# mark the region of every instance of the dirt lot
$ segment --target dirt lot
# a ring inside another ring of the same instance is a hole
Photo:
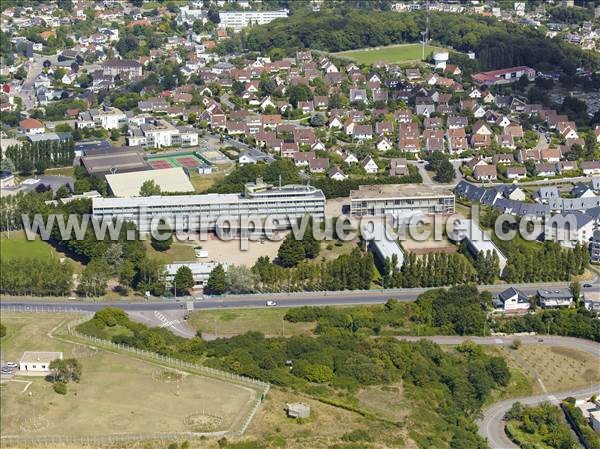
[[[538,374],[548,391],[557,391],[585,386],[591,383],[600,381],[600,359],[587,353],[562,347],[548,347],[523,345],[516,351],[516,355],[521,358],[514,361],[523,366],[523,360],[527,366]]]
[[[43,378],[15,376],[16,380],[32,381],[24,393],[25,383],[12,380],[0,387],[2,435],[95,435],[121,433],[147,433],[189,431],[212,431],[225,430],[238,423],[249,408],[256,393],[252,390],[218,380],[175,371],[127,356],[51,339],[46,333],[66,319],[74,318],[56,314],[2,314],[2,322],[7,328],[7,336],[2,339],[2,348],[8,360],[17,360],[23,350],[47,350],[62,351],[65,358],[76,357],[82,365],[82,377],[79,383],[68,383],[68,393],[63,396],[54,392],[51,384]]]
[[[257,259],[262,256],[267,256],[272,260],[276,257],[281,241],[273,241],[266,239],[259,241],[247,241],[248,248],[245,250],[241,249],[242,242],[238,239],[227,241],[221,240],[213,234],[209,234],[206,240],[190,242],[193,245],[201,246],[203,250],[208,251],[208,258],[204,259],[198,259],[199,261],[206,260],[221,262],[225,262],[236,265],[244,265],[249,267],[253,266]],[[282,232],[277,235],[282,239],[287,235],[287,232]]]

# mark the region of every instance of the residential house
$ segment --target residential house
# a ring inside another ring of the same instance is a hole
[[[372,139],[373,137],[373,130],[371,125],[362,125],[356,124],[353,128],[352,133],[352,137],[359,140],[365,140]]]
[[[440,151],[445,151],[444,138],[444,131],[441,129],[426,129],[423,134],[423,136],[425,143],[425,149],[427,152]]]
[[[527,176],[527,172],[525,168],[526,167],[516,166],[510,166],[506,168],[506,175],[507,179],[514,180],[522,179],[526,177]]]
[[[377,165],[371,156],[367,156],[361,161],[361,165],[367,174],[376,174],[378,171],[378,167]]]
[[[383,137],[378,140],[376,147],[377,151],[386,152],[392,149],[393,145],[392,144],[387,137]]]
[[[542,289],[538,289],[536,295],[540,304],[543,308],[558,307],[569,307],[573,302],[573,296],[570,290],[566,288],[558,288],[550,290]]]
[[[312,173],[324,173],[329,167],[329,159],[327,158],[316,158],[309,160],[309,171]]]
[[[524,311],[530,309],[530,301],[526,294],[519,290],[513,287],[509,287],[498,295],[494,301],[494,305],[497,309],[501,309],[508,312],[513,311]]]
[[[474,178],[480,181],[492,181],[497,180],[497,171],[495,165],[478,165],[473,169],[473,174]]]
[[[19,131],[28,136],[32,135],[41,134],[45,133],[45,127],[44,123],[39,120],[31,118],[27,118],[20,121],[19,124]]]
[[[332,166],[329,170],[327,174],[329,178],[334,180],[337,181],[342,181],[347,179],[348,175],[344,174],[342,170],[337,166]]]
[[[599,175],[600,173],[600,161],[583,161],[579,163],[580,167],[580,168],[585,175]]]
[[[548,177],[549,176],[555,176],[556,174],[556,164],[548,163],[536,163],[535,166],[535,172],[536,176]]]

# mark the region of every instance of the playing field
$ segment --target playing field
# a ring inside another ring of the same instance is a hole
[[[46,333],[66,319],[74,319],[73,315],[2,313],[2,322],[7,328],[7,336],[2,339],[2,349],[5,360],[16,361],[24,350],[62,351],[65,357],[75,357],[82,363],[82,377],[80,383],[68,383],[68,394],[63,396],[54,392],[50,383],[42,378],[16,376],[0,388],[2,435],[101,435],[121,433],[152,433],[190,431],[208,432],[226,430],[237,425],[252,405],[256,392],[251,389],[214,379],[177,371],[125,355],[59,341],[49,337]]]
[[[157,155],[148,157],[148,162],[153,169],[161,169],[177,167],[182,167],[188,169],[194,169],[206,165],[206,162],[201,159],[196,153],[192,152],[188,153],[184,153],[173,155]]]
[[[11,258],[25,257],[39,259],[48,259],[54,257],[59,257],[53,247],[46,242],[42,241],[40,237],[36,236],[35,240],[30,241],[26,239],[24,231],[13,231],[9,233],[5,232],[0,233],[0,257],[4,260]]]
[[[335,53],[336,56],[341,56],[352,59],[361,64],[372,64],[376,62],[392,63],[396,63],[422,60],[422,44],[405,44],[383,47],[379,47],[356,50],[347,51]],[[443,50],[443,48],[427,45],[425,47],[425,59],[433,52]]]

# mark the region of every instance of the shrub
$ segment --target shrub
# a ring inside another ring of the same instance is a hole
[[[342,438],[345,441],[355,442],[362,441],[369,442],[373,441],[371,435],[365,430],[361,429],[357,429],[343,435]]]
[[[53,388],[55,392],[62,395],[66,395],[67,393],[67,387],[66,383],[58,382],[53,385]]]

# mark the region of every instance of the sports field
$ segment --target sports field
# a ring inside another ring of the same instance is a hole
[[[349,58],[361,64],[372,64],[376,62],[392,63],[396,63],[422,60],[422,44],[403,44],[383,47],[378,47],[355,50],[347,51],[336,53],[333,55]],[[427,58],[432,52],[445,50],[443,48],[427,45],[425,47],[425,57]]]
[[[194,169],[207,164],[195,153],[191,152],[189,153],[184,153],[173,155],[157,155],[148,157],[148,162],[153,169],[161,169],[177,167],[182,167],[188,169]]]
[[[7,335],[1,339],[3,356],[6,361],[16,361],[24,350],[63,351],[64,357],[76,357],[82,365],[82,377],[79,383],[68,383],[68,393],[63,396],[54,392],[50,383],[42,378],[17,376],[0,386],[1,420],[2,435],[102,435],[122,433],[153,433],[191,431],[208,432],[225,430],[238,425],[253,403],[256,392],[250,389],[219,380],[175,370],[133,358],[126,354],[114,353],[82,345],[76,345],[49,337],[48,332],[65,320],[74,320],[73,314],[34,314],[2,313],[2,322],[7,328]]]

